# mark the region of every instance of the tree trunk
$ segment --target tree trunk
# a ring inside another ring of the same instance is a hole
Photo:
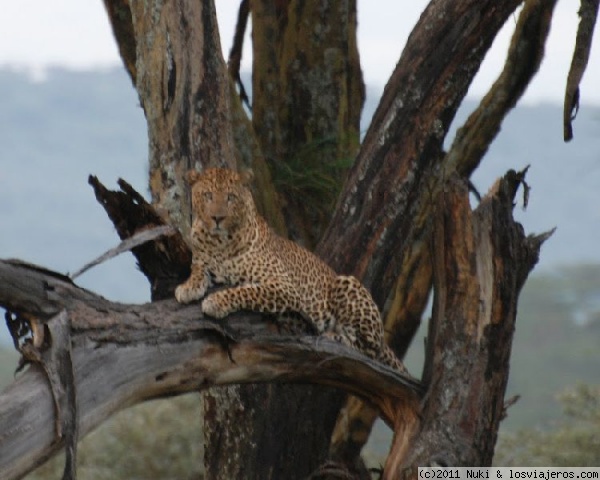
[[[301,0],[285,0],[281,2],[258,0],[251,3],[253,34],[253,125],[261,144],[265,156],[273,169],[275,184],[283,199],[283,208],[291,237],[313,250],[327,224],[345,175],[358,150],[360,130],[360,117],[365,96],[356,38],[356,0],[334,0],[326,2],[305,2]]]
[[[213,2],[172,2],[157,7],[149,13],[145,2],[113,5],[106,0],[116,39],[124,44],[125,35],[119,32],[132,32],[136,49],[135,62],[125,60],[136,65],[135,72],[130,70],[148,121],[150,173],[150,187],[154,205],[167,216],[185,235],[189,228],[191,215],[188,189],[183,175],[190,167],[199,170],[207,166],[255,167],[257,186],[255,190],[258,207],[280,231],[284,229],[268,172],[251,129],[232,87],[222,55]],[[263,415],[262,401],[257,400],[266,389],[262,386],[247,385],[209,391],[203,394],[206,478],[242,478],[252,471],[251,466],[229,461],[230,452],[239,451],[251,459],[259,456],[261,442],[252,436],[261,424],[259,416]],[[158,297],[172,296],[172,287],[170,283],[169,288]],[[123,19],[132,20],[132,26],[125,29]]]

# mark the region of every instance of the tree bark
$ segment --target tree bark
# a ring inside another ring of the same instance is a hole
[[[552,232],[536,236],[525,236],[522,226],[512,219],[515,194],[524,180],[524,173],[511,171],[493,187],[472,214],[470,207],[467,183],[455,176],[451,179],[438,201],[433,245],[434,267],[434,308],[428,334],[427,354],[423,380],[427,387],[427,395],[423,405],[420,430],[405,455],[395,456],[396,446],[387,460],[384,478],[400,478],[400,474],[414,476],[417,465],[450,465],[491,466],[499,423],[504,416],[504,399],[519,293],[529,273],[538,260],[540,247]]]
[[[365,96],[356,38],[356,0],[335,0],[324,2],[305,2],[301,0],[285,0],[281,2],[258,0],[251,3],[253,34],[253,100],[252,121],[266,158],[273,170],[275,184],[284,201],[283,208],[290,236],[312,250],[326,226],[346,172],[358,150],[360,133],[360,117]]]
[[[401,375],[339,344],[317,337],[283,337],[277,333],[276,325],[257,315],[236,314],[223,323],[202,318],[197,305],[181,306],[172,299],[143,305],[127,305],[114,303],[79,288],[64,276],[22,263],[0,260],[0,305],[18,313],[21,320],[34,318],[46,326],[45,340],[39,353],[54,350],[57,339],[52,327],[63,318],[68,318],[74,370],[73,388],[77,391],[77,417],[81,436],[90,431],[116,411],[144,400],[223,385],[252,382],[317,383],[343,389],[359,395],[381,408],[382,415],[391,424],[398,421],[396,416],[401,406],[416,409],[422,392],[419,382],[407,376]],[[55,427],[70,413],[56,408],[53,401],[55,384],[42,372],[56,367],[51,360],[30,357],[35,363],[0,395],[0,468],[0,476],[5,479],[19,478],[34,468],[64,445]]]

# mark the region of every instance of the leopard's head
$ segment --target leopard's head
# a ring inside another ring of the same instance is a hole
[[[254,228],[257,212],[249,186],[252,176],[250,172],[239,173],[232,170],[220,168],[210,168],[200,173],[191,169],[186,175],[187,180],[192,187],[192,206],[195,224],[199,224],[204,232],[216,239],[230,240],[243,234],[249,228]]]

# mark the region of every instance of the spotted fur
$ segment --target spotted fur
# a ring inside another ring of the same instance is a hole
[[[257,212],[248,184],[250,178],[230,170],[213,168],[201,173],[188,171],[188,180],[192,188],[192,207],[194,218],[191,233],[191,245],[193,256],[191,275],[186,282],[178,286],[175,292],[176,299],[182,303],[203,299],[201,306],[204,314],[221,319],[234,311],[245,310],[273,313],[297,312],[312,322],[318,332],[404,372],[402,364],[383,340],[383,327],[378,309],[369,293],[356,278],[337,274],[313,254],[296,244],[275,234]],[[205,296],[207,289],[215,284],[224,284],[230,287]]]

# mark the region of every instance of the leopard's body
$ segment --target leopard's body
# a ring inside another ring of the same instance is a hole
[[[209,294],[202,302],[202,309],[205,314],[221,319],[234,311],[245,310],[273,313],[297,312],[310,321],[320,333],[357,349],[368,356],[403,371],[404,367],[383,340],[383,326],[379,311],[370,294],[355,277],[339,275],[313,254],[296,244],[274,233],[257,211],[245,177],[231,170],[213,168],[201,173],[193,171],[188,172],[188,180],[192,186],[192,207],[194,218],[191,230],[192,267],[189,279],[177,287],[175,295],[179,302],[186,303],[205,297],[208,288],[216,284],[225,284],[228,288]]]

